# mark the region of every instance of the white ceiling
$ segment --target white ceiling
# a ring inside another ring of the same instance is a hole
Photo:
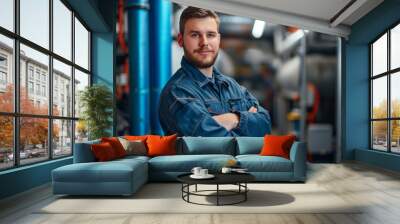
[[[314,31],[338,36],[347,37],[351,31],[351,26],[363,16],[380,4],[384,0],[250,0],[246,1],[242,0],[171,0],[174,2],[188,6],[193,6],[210,9],[219,12],[258,19],[270,23],[297,27]]]

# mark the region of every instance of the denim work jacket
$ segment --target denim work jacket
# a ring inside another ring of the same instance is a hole
[[[271,131],[271,121],[268,111],[261,107],[255,97],[250,94],[247,89],[241,86],[233,79],[223,75],[217,70],[213,68],[213,79],[209,79],[183,57],[181,63],[181,67],[170,79],[163,89],[160,98],[159,111],[160,123],[165,133],[169,135],[176,133],[180,136],[263,136]],[[229,131],[215,121],[211,116],[222,114],[232,112],[240,115],[239,125],[234,129]],[[252,106],[257,107],[258,113],[247,112]]]

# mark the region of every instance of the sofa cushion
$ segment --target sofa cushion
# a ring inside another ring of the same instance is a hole
[[[80,163],[72,164],[60,167],[52,171],[53,177],[53,181],[62,182],[128,182],[132,181],[132,176],[134,172],[142,172],[147,169],[142,168],[147,165],[146,162],[139,159],[132,159],[128,160],[124,160],[119,160],[104,162]]]
[[[101,142],[98,138],[98,140],[89,141],[85,142],[75,143],[74,147],[73,158],[73,162],[76,163],[95,162],[96,160],[92,151],[91,150],[91,145],[94,144],[98,144]]]
[[[130,141],[140,140],[145,142],[148,136],[147,135],[137,136],[132,136],[126,135],[122,137]]]
[[[137,160],[145,162],[149,162],[147,161],[151,158],[146,156],[132,155],[128,155],[130,156],[126,156],[126,157],[115,160],[112,162],[127,162],[127,163]]]
[[[175,155],[176,153],[176,144],[177,134],[173,134],[173,135],[166,136],[152,135],[148,135],[146,142],[148,149],[148,156],[154,157],[155,156],[171,155]]]
[[[295,140],[295,136],[293,135],[276,136],[274,135],[265,135],[264,138],[264,144],[262,149],[260,153],[260,155],[265,156],[278,156],[283,157],[287,159],[289,159],[290,149],[292,145]]]
[[[126,150],[126,155],[137,155],[146,156],[147,154],[147,149],[144,141],[140,140],[133,140],[131,141],[121,137],[118,137],[119,140],[124,148],[125,152]]]
[[[107,142],[111,145],[114,150],[115,154],[117,158],[121,158],[126,156],[126,152],[123,146],[119,140],[118,137],[104,137],[100,140],[103,142]]]
[[[164,156],[154,157],[149,160],[149,170],[153,172],[156,171],[171,172],[169,171],[180,172],[191,172],[192,167],[202,167],[208,169],[212,172],[218,171],[226,164],[229,159],[236,159],[230,155],[225,155],[209,154],[207,155],[186,155]]]
[[[264,138],[262,137],[236,137],[236,143],[237,141],[236,148],[236,155],[253,154],[259,154],[263,146],[264,142]]]
[[[104,142],[97,144],[93,144],[91,145],[91,149],[96,159],[96,161],[100,161],[100,162],[113,160],[118,158],[118,157],[115,152],[115,151],[110,143],[106,142]]]
[[[182,137],[182,145],[181,150],[182,150],[179,154],[193,155],[206,154],[218,154],[235,155],[235,143],[233,137]]]
[[[249,155],[239,155],[235,157],[238,161],[241,168],[247,168],[249,172],[292,172],[293,170],[293,165],[292,161],[289,160],[282,157],[272,156]]]

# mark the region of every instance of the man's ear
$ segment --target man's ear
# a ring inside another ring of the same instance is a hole
[[[180,47],[183,47],[183,37],[182,33],[179,33],[177,37],[177,41]]]

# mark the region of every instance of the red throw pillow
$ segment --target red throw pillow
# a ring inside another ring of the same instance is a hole
[[[97,161],[107,161],[112,160],[117,158],[115,152],[110,143],[106,142],[102,142],[104,143],[95,144],[91,144],[91,149]]]
[[[106,142],[110,143],[110,144],[114,150],[115,154],[117,157],[118,158],[125,157],[126,155],[126,151],[123,147],[118,138],[114,137],[103,137],[101,140],[101,142]]]
[[[176,143],[177,135],[175,134],[173,135],[168,136],[148,135],[148,136],[146,141],[148,149],[148,156],[155,157],[153,156],[170,155],[175,155],[176,153]]]
[[[265,156],[278,156],[283,157],[289,159],[290,157],[290,149],[295,140],[295,136],[293,135],[278,136],[270,135],[265,135],[264,138],[264,144],[262,149],[260,153],[260,155]]]

